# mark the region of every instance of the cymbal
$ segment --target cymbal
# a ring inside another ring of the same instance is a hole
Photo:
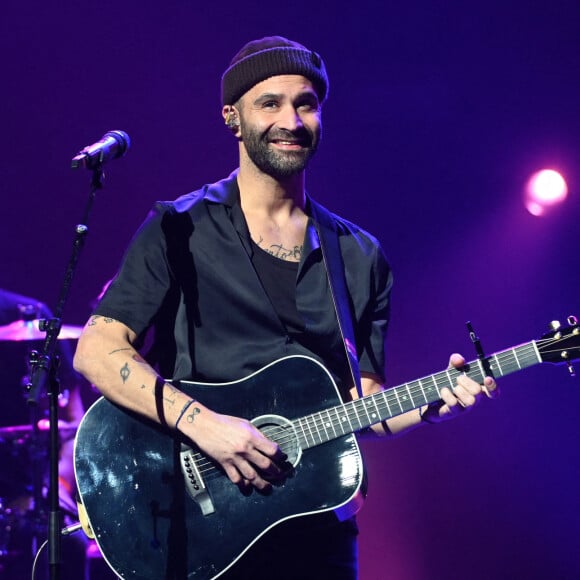
[[[15,439],[32,432],[32,425],[14,425],[0,428],[0,439]]]
[[[0,341],[10,341],[43,340],[46,336],[45,332],[39,330],[39,320],[34,320],[26,321],[21,319],[4,326],[0,326]],[[78,339],[82,331],[82,327],[67,325],[62,325],[58,338],[59,340],[72,339]]]
[[[25,424],[23,425],[17,425],[2,427],[0,429],[0,440],[15,440],[32,433],[33,429],[31,424]],[[58,428],[59,432],[73,432],[77,429],[77,425],[60,420],[58,422]],[[48,420],[49,419],[42,419],[37,422],[39,432],[44,432],[48,431],[50,426]]]

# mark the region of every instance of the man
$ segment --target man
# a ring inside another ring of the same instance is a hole
[[[166,382],[161,405],[155,389],[160,376],[208,382],[225,382],[240,379],[283,356],[305,354],[322,362],[332,374],[345,401],[359,396],[351,378],[322,254],[317,216],[326,216],[336,228],[348,293],[363,395],[384,390],[384,335],[388,317],[391,273],[378,242],[365,231],[319,207],[305,192],[305,168],[321,140],[321,108],[328,91],[327,71],[321,58],[298,43],[279,37],[268,37],[244,45],[222,77],[222,113],[227,126],[239,143],[239,169],[226,179],[170,203],[158,204],[134,239],[119,272],[85,328],[75,356],[75,366],[112,401],[178,431],[217,462],[241,492],[264,491],[285,475],[284,455],[276,444],[245,419],[220,414]],[[267,533],[223,578],[356,578],[356,525],[353,518],[340,523],[329,513],[286,521]],[[426,422],[436,422],[463,413],[485,394],[493,395],[497,386],[487,377],[483,388],[462,374],[454,391],[443,389],[441,402],[403,414],[373,427],[378,435],[399,434]],[[157,333],[149,363],[138,354],[135,344],[151,326]],[[464,359],[454,354],[452,364],[460,367]],[[154,360],[160,373],[148,364]]]

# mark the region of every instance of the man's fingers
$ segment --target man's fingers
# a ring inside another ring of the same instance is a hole
[[[450,357],[449,364],[449,368],[460,368],[464,366],[465,364],[465,360],[463,356],[458,353],[453,353]]]
[[[498,397],[500,393],[495,380],[490,377],[486,377],[484,380],[484,383],[481,388],[484,393],[488,398],[493,399]]]

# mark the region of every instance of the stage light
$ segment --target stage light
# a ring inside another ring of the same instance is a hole
[[[543,216],[550,209],[564,202],[568,194],[568,187],[564,178],[559,172],[551,169],[543,169],[533,174],[529,179],[526,186],[525,195],[525,206],[529,213],[538,217]]]

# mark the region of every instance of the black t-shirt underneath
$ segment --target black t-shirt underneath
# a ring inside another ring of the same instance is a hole
[[[298,271],[299,263],[285,260],[276,257],[261,248],[252,241],[253,250],[252,262],[263,286],[278,316],[290,335],[296,337],[303,333],[305,329],[305,324],[297,309],[296,302],[296,278]]]

